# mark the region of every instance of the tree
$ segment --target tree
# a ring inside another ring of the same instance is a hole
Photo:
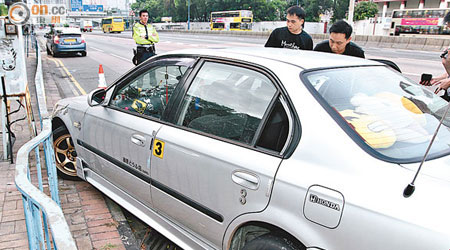
[[[355,7],[354,15],[354,19],[355,21],[362,20],[373,17],[378,13],[378,9],[377,4],[376,4],[372,2],[368,2],[364,1],[365,2],[358,2]]]
[[[0,4],[0,16],[7,16],[8,14],[8,7],[6,5],[2,4]]]
[[[320,14],[324,14],[332,8],[333,0],[299,0],[299,5],[305,10],[306,14],[305,22],[316,22],[320,21]],[[296,2],[292,1],[290,2],[294,4]]]
[[[346,18],[348,9],[349,7],[349,0],[334,0],[333,3],[333,15],[331,19],[333,23],[337,20],[344,19]]]

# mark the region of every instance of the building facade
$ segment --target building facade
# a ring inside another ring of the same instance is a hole
[[[449,8],[449,1],[445,0],[374,0],[372,1],[378,5],[379,12],[378,17],[391,17],[393,10],[400,9],[414,9],[437,8]]]

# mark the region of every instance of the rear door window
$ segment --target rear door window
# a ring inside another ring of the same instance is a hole
[[[207,61],[202,66],[189,88],[182,102],[180,114],[177,123],[190,129],[226,139],[250,145],[254,144],[255,135],[262,124],[263,118],[271,106],[272,101],[277,93],[277,89],[267,76],[255,70],[234,65]]]

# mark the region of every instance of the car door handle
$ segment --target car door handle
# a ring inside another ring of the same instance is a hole
[[[145,137],[142,136],[137,134],[133,134],[131,138],[131,141],[135,144],[139,146],[145,146],[145,141],[146,141]]]
[[[232,181],[239,185],[253,190],[257,190],[259,186],[259,177],[255,174],[247,172],[241,171],[236,171],[232,173]]]

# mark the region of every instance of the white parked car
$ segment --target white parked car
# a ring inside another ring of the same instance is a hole
[[[259,249],[328,249],[363,250],[376,249],[435,250],[450,249],[450,115],[446,116],[415,183],[416,191],[406,199],[404,189],[412,180],[448,103],[436,95],[383,64],[368,60],[318,52],[263,48],[184,50],[156,56],[129,71],[106,89],[95,90],[87,96],[64,99],[57,103],[53,120],[54,142],[59,172],[62,177],[84,179],[184,249],[254,250]]]

